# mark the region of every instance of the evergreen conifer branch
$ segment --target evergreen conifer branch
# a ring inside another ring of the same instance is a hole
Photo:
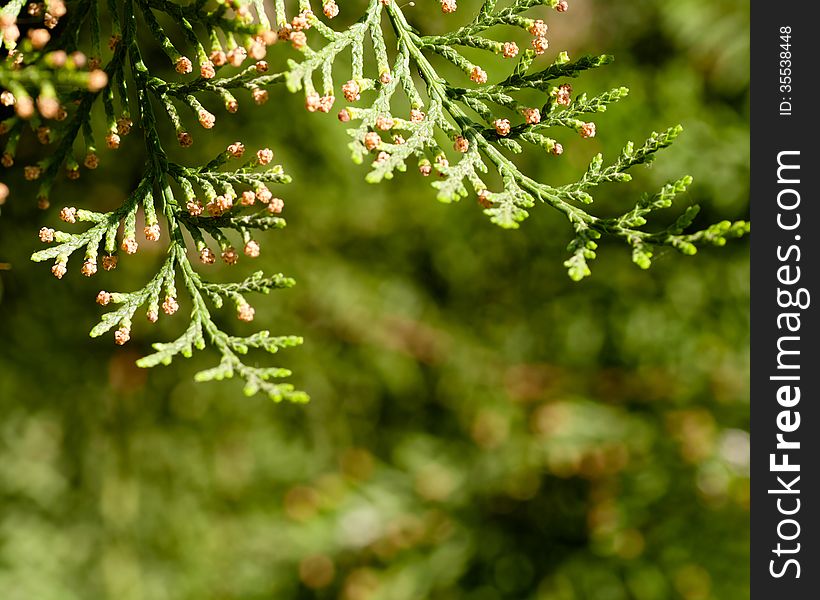
[[[347,104],[337,115],[347,125],[353,161],[369,163],[368,183],[390,179],[414,162],[423,176],[433,176],[438,200],[450,203],[473,194],[493,223],[516,229],[536,204],[547,204],[565,216],[572,230],[565,265],[572,280],[586,278],[600,238],[615,238],[631,248],[634,263],[647,269],[657,248],[670,247],[689,255],[702,245],[722,245],[749,232],[749,223],[723,221],[700,230],[690,230],[699,208],[691,205],[672,224],[657,231],[646,228],[652,212],[668,209],[692,182],[688,176],[666,185],[655,195],[645,195],[619,217],[600,217],[587,210],[600,184],[630,181],[630,169],[650,162],[682,132],[679,126],[652,133],[642,145],[628,143],[612,163],[595,154],[584,173],[571,183],[539,181],[518,169],[514,156],[533,146],[555,158],[564,152],[556,137],[567,131],[584,139],[596,136],[596,124],[586,119],[627,98],[627,87],[617,87],[593,96],[574,94],[567,80],[612,62],[611,55],[583,56],[574,60],[560,51],[546,67],[536,66],[536,58],[549,52],[548,25],[529,11],[550,8],[561,14],[569,8],[566,0],[512,0],[499,8],[496,0],[486,0],[473,20],[449,33],[427,36],[412,26],[395,0],[370,0],[363,15],[349,27],[336,31],[329,22],[340,13],[335,0],[322,0],[320,13],[312,11],[317,2],[275,0],[272,22],[262,0],[222,0],[181,3],[166,0],[50,0],[40,4],[11,0],[0,11],[0,27],[6,55],[0,66],[0,101],[16,113],[0,124],[0,135],[6,135],[1,164],[12,167],[20,138],[30,129],[50,151],[39,163],[23,168],[27,179],[39,182],[39,206],[47,209],[51,192],[63,173],[70,180],[99,165],[98,141],[115,151],[134,127],[140,128],[147,160],[141,182],[120,206],[106,213],[66,207],[59,214],[64,221],[89,225],[80,233],[41,228],[41,241],[55,244],[32,255],[35,261],[53,260],[52,273],[63,278],[70,256],[83,249],[82,274],[92,277],[100,260],[104,269],[114,269],[120,255],[137,252],[137,222],[150,243],[167,231],[168,251],[161,267],[141,289],[130,292],[99,292],[98,303],[115,305],[91,331],[94,337],[115,329],[115,342],[127,342],[136,313],[144,308],[150,322],[179,310],[177,281],[190,299],[189,326],[177,340],[154,345],[156,352],[138,361],[141,366],[164,364],[211,344],[222,355],[218,366],[196,375],[199,380],[241,376],[247,393],[263,392],[275,399],[306,400],[305,394],[275,380],[290,374],[286,369],[251,367],[241,359],[251,348],[273,352],[302,342],[297,336],[275,337],[264,331],[245,337],[232,336],[216,325],[209,308],[232,304],[241,320],[250,321],[255,313],[245,296],[293,286],[291,278],[258,274],[237,283],[209,283],[196,272],[188,258],[190,246],[205,264],[238,261],[233,239],[240,239],[247,257],[259,256],[258,232],[285,227],[282,201],[267,187],[291,181],[266,147],[242,164],[245,147],[238,141],[203,166],[188,166],[169,160],[158,131],[157,118],[168,118],[183,149],[193,144],[191,119],[205,129],[214,128],[217,117],[205,108],[206,97],[218,97],[229,114],[238,110],[242,93],[261,105],[269,99],[269,87],[283,82],[290,92],[303,92],[308,112],[330,113],[335,103],[337,86]],[[268,73],[267,46],[286,41],[302,55],[279,73]],[[179,77],[174,80],[150,69],[143,60],[141,44],[154,43]],[[495,83],[471,56],[500,56],[511,62],[510,74]],[[500,26],[524,31],[528,47],[487,37],[488,31]],[[456,85],[443,75],[442,60],[463,72],[465,83]],[[16,24],[22,14],[34,24],[23,35]],[[439,0],[445,15],[456,11],[456,0]],[[104,114],[105,131],[95,131],[95,110]],[[348,55],[351,61],[341,86],[336,80]],[[106,50],[101,23],[111,23]],[[0,184],[0,202],[9,194],[5,184]],[[408,104],[410,113],[399,115],[397,106]],[[77,146],[85,148],[82,161],[75,156]],[[463,47],[484,52],[464,54]],[[137,36],[138,23],[148,34]],[[535,105],[525,100],[540,95]],[[287,8],[298,8],[290,19]]]
[[[655,246],[670,246],[691,255],[698,245],[723,245],[728,237],[740,237],[749,231],[748,222],[720,223],[692,233],[685,233],[697,212],[688,209],[672,226],[656,233],[642,229],[648,209],[642,203],[617,220],[597,217],[578,205],[593,203],[592,189],[604,183],[631,181],[630,168],[650,162],[681,133],[680,125],[652,135],[640,146],[629,143],[614,162],[605,166],[602,155],[594,156],[586,172],[574,184],[558,185],[537,181],[522,173],[507,153],[521,153],[523,141],[558,157],[564,148],[552,135],[561,127],[588,139],[596,135],[596,123],[582,119],[586,115],[602,112],[628,95],[627,87],[618,87],[593,97],[582,94],[573,98],[570,84],[560,81],[612,62],[611,55],[585,56],[573,61],[562,51],[548,67],[532,72],[533,60],[548,49],[546,22],[523,14],[542,5],[563,13],[569,7],[563,0],[516,0],[497,11],[495,1],[486,1],[473,21],[449,34],[425,37],[409,24],[403,10],[394,0],[371,0],[364,18],[343,32],[332,32],[310,12],[301,13],[307,28],[315,24],[326,44],[314,50],[303,35],[293,44],[305,54],[303,62],[291,61],[286,78],[290,91],[304,90],[308,111],[328,112],[336,97],[332,85],[332,63],[347,49],[352,56],[352,77],[340,88],[349,105],[338,114],[342,122],[359,122],[348,130],[353,160],[359,164],[374,155],[367,178],[371,183],[391,178],[396,171],[406,171],[408,160],[417,159],[420,172],[426,177],[435,171],[439,177],[434,183],[439,201],[452,202],[474,193],[493,223],[515,229],[537,202],[548,204],[566,216],[575,233],[568,247],[571,257],[565,264],[571,278],[578,280],[590,274],[588,261],[595,258],[596,240],[606,235],[631,245],[636,265],[648,268]],[[517,61],[508,77],[495,84],[488,83],[486,71],[459,52],[458,47],[478,48]],[[500,25],[514,26],[532,34],[531,47],[520,51],[515,42],[500,42],[482,36],[488,29]],[[434,55],[458,67],[475,87],[456,87],[443,77],[430,59]],[[374,78],[364,77],[363,36],[368,34],[372,40],[378,73]],[[527,87],[545,93],[541,106],[522,105],[516,94]],[[398,91],[402,91],[412,110],[406,118],[392,115]],[[388,22],[397,38],[390,60],[384,30]],[[487,182],[490,171],[500,174],[501,189],[493,192]],[[441,0],[443,13],[455,12],[455,2]],[[452,140],[453,150],[440,144],[439,131]],[[314,89],[314,75],[322,79],[323,96]],[[421,85],[417,84],[414,73],[420,74]],[[657,202],[651,210],[662,208]]]
[[[71,180],[80,176],[80,166],[73,153],[79,138],[86,148],[85,167],[93,170],[99,162],[92,123],[94,111],[101,105],[106,121],[106,146],[115,151],[134,125],[140,128],[148,157],[140,183],[121,205],[106,214],[67,206],[59,212],[63,222],[88,224],[81,232],[60,231],[45,227],[40,230],[40,240],[53,245],[32,255],[34,262],[53,260],[52,273],[62,279],[72,254],[83,250],[82,274],[91,278],[101,264],[105,270],[115,269],[120,256],[138,252],[137,221],[142,220],[144,238],[157,243],[165,229],[168,239],[167,255],[156,273],[142,288],[131,292],[98,292],[97,303],[113,307],[90,332],[93,338],[114,330],[116,344],[127,343],[137,311],[144,310],[149,322],[156,322],[161,314],[174,315],[185,303],[176,286],[180,282],[190,301],[189,327],[174,342],[154,344],[155,352],[137,362],[144,367],[170,363],[177,356],[190,356],[194,350],[212,346],[222,356],[218,366],[198,373],[196,379],[202,381],[238,376],[245,380],[245,393],[263,392],[275,400],[305,401],[308,397],[289,384],[276,381],[291,374],[287,369],[252,366],[242,358],[253,349],[270,353],[302,343],[298,336],[275,337],[265,330],[244,337],[226,333],[212,316],[212,309],[230,305],[240,321],[252,321],[255,312],[248,299],[251,294],[291,287],[295,282],[281,274],[266,278],[260,271],[238,283],[212,283],[200,277],[189,259],[189,246],[196,250],[202,263],[213,264],[219,255],[228,264],[236,263],[240,255],[231,239],[239,238],[245,255],[253,259],[261,253],[256,233],[285,226],[282,200],[273,196],[270,186],[290,183],[281,165],[272,164],[273,152],[265,147],[243,163],[244,145],[237,141],[204,166],[188,167],[169,160],[157,129],[157,114],[167,115],[177,132],[177,141],[185,148],[192,143],[182,108],[192,111],[202,127],[212,128],[216,117],[204,109],[197,96],[209,93],[220,96],[228,112],[236,112],[239,103],[231,91],[246,89],[258,105],[267,101],[267,87],[283,76],[266,74],[265,47],[274,41],[263,9],[253,18],[245,4],[219,3],[214,10],[201,1],[185,6],[159,0],[108,1],[112,26],[108,60],[103,68],[98,1],[82,0],[76,4],[52,2],[69,21],[61,36],[52,40],[46,28],[40,49],[31,36],[20,44],[19,55],[26,57],[21,69],[0,69],[0,84],[7,88],[17,113],[3,127],[10,134],[3,163],[13,163],[16,141],[26,128],[34,128],[43,144],[54,144],[54,150],[38,164],[26,167],[26,178],[40,181],[40,205],[46,209],[51,190],[63,170]],[[155,13],[163,13],[179,25],[199,64],[199,78],[181,82],[170,81],[150,72],[143,60],[136,24],[139,17],[181,76],[193,72],[193,63],[170,41]],[[91,49],[98,54],[90,59],[78,52],[65,58],[72,61],[72,69],[43,70],[37,61],[64,66],[64,48],[77,49],[81,31],[90,31]],[[234,75],[218,77],[222,65],[240,66],[250,53],[255,62]],[[16,17],[23,5],[19,1],[2,12]],[[210,53],[200,41],[194,23],[210,47]],[[36,111],[25,102],[37,96]],[[10,44],[4,20],[4,39]]]

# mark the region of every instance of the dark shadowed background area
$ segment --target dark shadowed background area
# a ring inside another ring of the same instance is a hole
[[[257,326],[306,337],[304,346],[260,359],[293,369],[293,381],[313,397],[307,406],[277,405],[263,397],[245,398],[239,381],[196,385],[191,375],[217,361],[208,351],[146,372],[133,364],[155,341],[173,339],[184,329],[187,307],[154,325],[138,321],[128,346],[86,336],[102,310],[93,302],[98,291],[140,288],[159,262],[162,248],[148,246],[91,280],[80,276],[78,263],[61,282],[28,260],[42,225],[54,226],[63,204],[110,210],[138,180],[144,152],[136,131],[117,153],[102,151],[100,169],[57,187],[49,212],[37,211],[34,186],[5,171],[0,176],[13,190],[0,221],[0,296],[0,591],[3,600],[327,599],[358,600],[727,600],[748,598],[749,242],[743,241],[688,257],[669,251],[647,273],[632,265],[627,249],[604,243],[590,279],[573,284],[562,265],[571,230],[562,216],[540,205],[516,232],[491,225],[473,198],[451,206],[437,203],[428,181],[412,171],[376,187],[364,183],[365,170],[350,163],[344,127],[331,115],[305,114],[302,99],[274,87],[269,104],[258,108],[245,96],[236,116],[214,107],[218,125],[209,133],[199,129],[184,161],[203,162],[237,138],[253,149],[270,145],[295,182],[275,191],[284,198],[288,228],[261,236],[262,257],[210,268],[216,280],[262,268],[296,277],[297,287],[255,300],[257,319],[250,327],[224,312],[226,326],[243,333]],[[637,170],[634,182],[602,188],[597,197],[598,213],[624,212],[640,195],[688,172],[696,182],[677,202],[702,204],[701,223],[748,217],[748,5],[740,0],[573,0],[564,16],[545,9],[553,54],[614,53],[617,62],[572,81],[575,91],[593,93],[624,84],[632,95],[600,117],[594,141],[559,132],[566,151],[560,159],[532,152],[517,159],[522,168],[553,184],[574,180],[597,150],[613,159],[625,142],[681,122],[685,134],[650,167]],[[434,0],[419,0],[405,14],[422,31],[441,31],[470,18],[479,3],[462,0],[456,15],[443,16]],[[293,51],[276,45],[268,52],[273,69],[281,67]],[[363,2],[340,2],[340,21],[358,14]],[[510,65],[484,58],[492,80]],[[30,140],[17,163],[40,151]]]

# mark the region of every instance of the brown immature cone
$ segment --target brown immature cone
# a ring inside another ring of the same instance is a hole
[[[222,258],[225,263],[229,265],[235,265],[238,260],[238,254],[233,247],[227,247],[222,253]]]
[[[144,235],[147,241],[157,241],[160,239],[161,231],[159,224],[154,224],[149,226],[144,227]]]
[[[268,204],[268,212],[275,214],[280,214],[284,207],[284,201],[280,198],[271,198]]]
[[[505,42],[502,48],[502,54],[504,58],[514,58],[518,54],[519,50],[518,45],[514,42]]]
[[[511,127],[510,121],[507,119],[496,119],[493,124],[495,128],[497,134],[501,136],[506,136],[510,133]]]
[[[118,134],[113,132],[109,132],[106,136],[106,144],[109,149],[118,149],[120,145],[121,140]]]
[[[256,61],[260,61],[266,57],[267,48],[264,42],[254,42],[251,46],[249,51],[250,57]]]
[[[590,138],[595,137],[596,133],[596,127],[595,123],[591,122],[587,122],[582,125],[580,129],[580,133],[583,138]]]
[[[371,151],[377,147],[378,147],[381,142],[381,138],[378,133],[374,132],[368,132],[364,137],[364,144],[367,150]]]
[[[478,192],[477,199],[479,205],[486,209],[492,207],[492,202],[490,198],[490,193],[488,189],[483,189]]]
[[[164,301],[162,305],[163,312],[167,315],[173,315],[179,309],[179,305],[175,297],[167,296]]]
[[[335,96],[327,94],[320,98],[319,103],[318,110],[323,113],[329,113],[335,101]]]
[[[206,129],[210,129],[214,127],[215,123],[215,116],[211,113],[203,109],[199,111],[198,115],[198,119],[201,126]]]
[[[99,157],[94,153],[92,152],[87,154],[84,160],[84,166],[89,169],[96,169],[99,165]]]
[[[245,255],[252,258],[257,258],[260,254],[260,248],[259,243],[253,240],[249,240],[245,245],[244,250]]]
[[[39,238],[41,242],[45,243],[49,243],[54,241],[55,229],[44,227],[39,230]],[[3,183],[2,185],[8,193],[8,188]],[[2,191],[1,187],[0,191]]]
[[[115,343],[118,345],[123,345],[130,340],[130,329],[123,325],[114,333]]]
[[[267,165],[274,159],[274,155],[272,150],[268,148],[262,148],[257,153],[257,160],[260,165]]]
[[[215,66],[224,66],[227,62],[227,56],[223,51],[219,50],[213,50],[209,56],[210,59]]]
[[[194,200],[190,201],[186,204],[186,209],[190,215],[195,217],[201,215],[204,209],[203,205],[198,201]]]
[[[231,157],[236,158],[240,158],[243,156],[245,148],[241,142],[238,141],[231,144],[227,147],[227,152]]]
[[[272,193],[266,186],[262,185],[256,190],[256,198],[261,202],[265,204],[269,203],[273,197]]]
[[[468,152],[469,146],[469,141],[462,136],[456,136],[454,143],[454,149],[459,152],[464,153]]]
[[[309,11],[304,11],[292,19],[291,24],[292,29],[296,32],[300,32],[304,29],[310,29],[310,24],[309,17],[313,14]]]
[[[300,31],[295,31],[291,33],[289,38],[291,42],[293,47],[298,50],[304,49],[307,45],[307,38],[304,32]]]
[[[544,54],[549,47],[549,43],[546,37],[537,37],[532,40],[532,46],[536,54],[539,55]]]
[[[200,253],[200,259],[202,263],[207,264],[214,264],[215,260],[215,256],[213,252],[210,248],[203,248]]]
[[[525,108],[523,111],[526,123],[530,125],[534,125],[540,123],[541,117],[539,109],[535,108]]]
[[[118,134],[124,136],[129,134],[133,125],[133,121],[127,117],[122,117],[117,119],[116,126]]]
[[[570,84],[564,84],[559,86],[556,93],[556,103],[562,106],[569,106],[571,103],[571,94],[572,88]]]
[[[192,72],[193,68],[192,62],[189,58],[185,57],[180,57],[177,61],[175,65],[175,70],[180,74],[188,74]]]
[[[178,142],[181,147],[186,148],[192,146],[193,142],[192,136],[187,132],[178,132],[177,135]]]
[[[242,321],[249,322],[253,320],[255,313],[255,309],[246,303],[239,305],[237,312],[237,318]]]
[[[127,254],[135,254],[138,249],[138,244],[133,237],[128,237],[123,239],[121,247]]]
[[[487,82],[487,74],[484,70],[477,66],[474,66],[470,74],[470,79],[474,82],[479,84],[483,84]]]
[[[49,127],[42,126],[37,129],[36,133],[39,142],[44,145],[50,144],[51,140],[51,131]]]
[[[115,269],[117,265],[118,260],[117,256],[113,255],[107,255],[102,257],[102,265],[104,270],[109,271]]]
[[[260,88],[254,88],[252,91],[252,96],[254,101],[257,105],[261,105],[268,101],[269,95],[267,91]]]
[[[339,8],[335,1],[331,0],[331,1],[325,3],[323,7],[323,13],[328,19],[332,19],[339,15]]]
[[[208,60],[204,61],[200,64],[200,75],[205,79],[209,79],[214,78],[216,74],[213,61]]]
[[[567,11],[568,9],[568,2],[565,0],[559,0],[559,1],[555,8],[556,11],[562,13]]]
[[[77,209],[74,207],[63,207],[60,212],[59,218],[65,222],[74,224],[76,221],[76,217]]]
[[[354,80],[348,80],[342,87],[342,91],[345,98],[348,102],[354,102],[360,100],[360,87],[358,83]]]
[[[376,118],[376,128],[377,128],[383,131],[386,131],[390,129],[394,126],[394,121],[392,117],[388,115],[386,116],[382,115]]]
[[[454,13],[457,9],[457,4],[456,0],[441,0],[441,9],[444,14],[450,14]]]
[[[97,264],[95,260],[91,259],[87,259],[84,263],[81,269],[81,272],[84,276],[89,277],[97,273]]]
[[[242,47],[237,47],[227,52],[227,59],[233,66],[238,67],[242,64],[247,57],[247,51]]]
[[[548,31],[548,26],[542,19],[538,19],[533,22],[528,31],[535,37],[542,37],[546,36]]]

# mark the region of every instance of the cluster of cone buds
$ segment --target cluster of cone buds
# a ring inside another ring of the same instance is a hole
[[[231,246],[225,246],[221,252],[221,257],[224,262],[229,265],[235,265],[239,259],[239,254],[235,248]],[[260,244],[254,240],[248,240],[245,244],[243,250],[244,254],[250,258],[257,258],[261,252]],[[203,247],[200,251],[200,260],[203,264],[210,265],[216,263],[216,254],[208,247]]]
[[[485,84],[488,79],[487,73],[481,68],[477,66],[473,66],[470,72],[470,80],[476,83],[481,84]]]
[[[248,304],[249,303],[243,301],[243,302],[237,305],[237,318],[242,321],[249,322],[253,320],[255,315],[255,311],[253,307]]]
[[[323,12],[325,16],[329,19],[335,18],[339,13],[339,8],[335,0],[323,0]]]
[[[130,322],[123,322],[117,330],[115,331],[114,336],[115,343],[118,345],[123,345],[127,343],[130,339]]]
[[[264,166],[270,164],[274,157],[273,151],[269,148],[262,148],[256,152],[256,163]],[[227,147],[226,152],[230,157],[236,158],[240,158],[244,155],[245,147],[242,142],[237,141],[231,144]]]
[[[267,53],[267,46],[271,45],[277,41],[278,37],[275,32],[267,30],[252,38],[246,48],[242,46],[236,46],[230,49],[227,53],[220,48],[213,49],[206,59],[200,61],[199,66],[200,76],[205,79],[213,79],[216,75],[216,68],[229,65],[239,68],[249,56],[256,61],[256,70],[264,73],[268,67],[264,60]],[[176,71],[182,74],[192,73],[193,65],[189,58],[182,56],[175,63]]]
[[[497,119],[492,123],[498,136],[506,136],[510,133],[511,127],[511,122],[507,119]]]
[[[596,127],[595,123],[591,122],[585,122],[580,126],[578,130],[582,138],[590,138],[595,137],[596,133]]]
[[[361,88],[358,82],[354,80],[348,80],[342,87],[342,92],[344,97],[346,101],[351,102],[359,101],[360,97]]]
[[[298,50],[304,50],[307,46],[307,37],[304,31],[310,29],[315,17],[310,9],[303,11],[292,19],[290,24],[287,23],[280,28],[278,32],[278,38],[284,40],[290,41],[293,47]],[[338,6],[334,12],[333,8],[327,8],[326,17],[329,13],[334,15],[338,14]],[[331,3],[335,5],[335,1]]]
[[[441,9],[444,14],[450,14],[454,13],[457,9],[457,4],[456,0],[440,0]]]
[[[229,211],[233,206],[233,199],[230,195],[226,194],[224,195],[218,195],[209,201],[205,207],[208,213],[212,217],[219,217]]]
[[[455,137],[454,144],[454,149],[461,153],[466,153],[469,149],[470,145],[469,141],[464,137],[459,135]]]
[[[129,134],[133,125],[133,122],[129,116],[125,115],[118,119],[113,129],[110,130],[106,135],[106,146],[110,149],[114,150],[119,148],[121,141],[121,137]]]
[[[529,31],[533,36],[531,44],[536,54],[539,55],[543,54],[549,48],[549,43],[546,37],[548,29],[547,23],[540,19],[535,19],[529,28]]]
[[[551,95],[555,100],[556,104],[563,106],[569,106],[571,103],[571,98],[572,86],[569,84],[563,84],[551,90]]]
[[[27,8],[28,17],[36,19],[43,18],[43,23],[46,29],[30,29],[28,35],[34,49],[40,49],[48,43],[50,36],[48,29],[53,29],[57,26],[59,19],[65,15],[67,11],[63,0],[51,0],[47,6],[40,2],[30,3]],[[0,19],[0,42],[13,50],[20,36],[20,31],[17,25],[17,15],[1,14]]]
[[[519,48],[515,42],[505,42],[502,46],[502,56],[505,58],[513,58],[517,56],[519,52]]]
[[[23,91],[17,95],[6,89],[0,95],[0,104],[7,107],[13,107],[17,116],[22,119],[31,119],[35,114],[35,109],[43,118],[61,121],[67,117],[67,112],[52,91],[42,90],[35,101]],[[87,73],[88,77],[87,87],[90,92],[97,92],[103,89],[108,83],[108,78],[105,72],[100,69],[96,69]]]
[[[328,92],[323,95],[319,95],[319,92],[312,91],[307,94],[305,100],[305,107],[307,111],[312,113],[315,112],[329,113],[331,110],[335,101],[335,97],[332,93]]]

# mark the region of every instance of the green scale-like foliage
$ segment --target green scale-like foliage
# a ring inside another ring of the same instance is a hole
[[[341,118],[358,124],[348,129],[354,161],[360,164],[376,153],[366,180],[374,183],[391,178],[396,171],[406,171],[408,161],[415,158],[425,174],[431,168],[440,175],[433,183],[439,200],[452,203],[475,192],[486,207],[485,212],[494,223],[506,228],[517,228],[536,204],[546,203],[564,214],[575,232],[568,248],[572,255],[566,262],[570,277],[578,281],[591,273],[587,262],[594,258],[598,238],[614,237],[632,246],[636,265],[648,269],[655,246],[670,246],[691,255],[699,244],[723,245],[727,238],[743,236],[750,229],[747,222],[722,222],[701,231],[687,231],[698,209],[690,206],[674,224],[659,231],[642,230],[647,212],[671,206],[671,199],[687,187],[689,177],[664,188],[652,201],[640,199],[633,209],[617,218],[599,218],[580,206],[593,203],[593,189],[603,183],[631,181],[630,168],[653,161],[657,152],[670,145],[683,129],[679,125],[659,133],[653,132],[640,147],[629,142],[615,161],[606,166],[600,154],[594,156],[585,173],[573,184],[557,186],[533,179],[522,172],[508,155],[522,153],[524,142],[558,156],[563,149],[550,134],[560,127],[591,137],[584,116],[602,112],[628,95],[628,88],[619,87],[590,98],[584,94],[559,102],[565,80],[610,63],[612,56],[584,56],[571,61],[566,52],[559,52],[550,66],[534,71],[535,49],[515,50],[516,62],[509,76],[497,83],[487,82],[484,71],[457,50],[463,46],[505,55],[505,44],[483,36],[494,26],[513,26],[529,31],[546,25],[522,14],[538,6],[564,9],[559,0],[518,0],[499,10],[494,0],[486,0],[476,17],[467,25],[445,35],[424,36],[411,26],[399,4],[372,0],[364,18],[343,32],[332,31],[310,12],[308,18],[322,39],[316,50],[306,45],[302,62],[292,61],[286,79],[290,91],[305,90],[309,104],[315,91],[313,76],[320,77],[326,98],[334,95],[331,64],[348,48],[352,58],[352,84],[362,92],[361,100],[344,109]],[[476,83],[471,87],[456,87],[438,72],[431,60],[436,56],[453,64]],[[373,78],[364,77],[363,37],[370,35],[379,72]],[[424,114],[423,121],[395,117],[390,111],[401,92],[411,108]],[[538,90],[544,97],[539,106],[527,106],[517,99],[523,90]],[[385,22],[396,37],[392,65],[388,56]],[[493,171],[500,175],[501,189],[491,190],[485,176]],[[439,133],[460,144],[461,154],[441,144]],[[496,120],[506,118],[510,128],[506,133],[495,127]],[[537,108],[540,119],[528,122],[523,114]]]

